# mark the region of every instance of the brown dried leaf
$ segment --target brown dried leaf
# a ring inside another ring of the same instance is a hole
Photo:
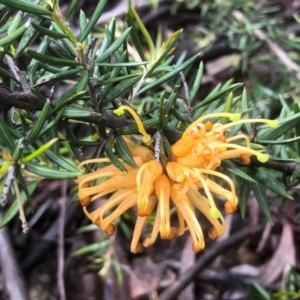
[[[262,268],[258,279],[259,279],[260,283],[264,285],[268,285],[278,279],[280,275],[285,273],[291,266],[295,266],[296,262],[295,257],[295,247],[293,239],[293,231],[290,225],[284,223],[283,229],[278,247],[274,253],[272,257]]]

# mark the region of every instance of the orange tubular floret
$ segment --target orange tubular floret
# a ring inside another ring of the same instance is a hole
[[[91,197],[90,196],[87,196],[80,198],[80,202],[83,207],[84,205],[84,207],[89,205],[91,201]],[[87,182],[83,183],[80,187],[82,189],[89,187],[90,187],[90,186],[89,182]]]
[[[158,212],[160,215],[160,225],[159,229],[160,233],[162,239],[166,239],[170,238],[171,233],[170,220],[170,191],[171,187],[170,186],[170,182],[167,176],[163,174],[159,176],[155,182],[155,190],[157,197],[159,201],[158,208]]]
[[[101,227],[105,232],[107,227],[115,220],[123,214],[129,209],[135,205],[136,205],[137,200],[137,196],[136,194],[134,195],[130,195],[125,198],[118,206],[117,208],[106,217],[101,220],[102,215],[100,218],[101,226]],[[100,214],[103,215],[104,211]]]
[[[138,171],[136,178],[136,184],[138,192],[138,201],[137,203],[139,215],[148,215],[151,213],[153,204],[149,200],[149,195],[153,192],[154,188],[154,182],[163,172],[162,166],[159,162],[155,160],[151,160],[151,161],[144,163]]]
[[[119,209],[119,206],[124,202],[128,203],[129,202],[128,198],[133,196],[133,199],[135,196],[135,203],[133,204],[136,204],[137,196],[136,190],[134,189],[121,189],[116,192],[108,199],[98,208],[100,221],[101,224],[106,217],[104,217],[105,213],[109,211],[118,205],[117,209],[115,210]],[[112,215],[112,213],[109,214]]]
[[[181,165],[184,166],[191,168],[199,167],[204,166],[205,161],[204,160],[203,155],[195,155],[191,153],[189,153],[185,155],[180,157],[176,157],[176,162]]]
[[[171,161],[167,163],[166,168],[167,174],[170,179],[176,182],[180,183],[184,181],[186,177],[183,172],[179,163]]]
[[[129,149],[129,150],[133,157],[140,157],[140,159],[144,162],[154,159],[154,155],[152,151],[148,148],[141,145],[139,145],[135,143],[129,138],[125,136],[123,136],[124,140],[126,143]],[[141,166],[140,164],[139,166]]]
[[[229,201],[226,201],[224,204],[224,209],[227,214],[231,214],[236,211],[236,206],[232,205],[233,204]]]
[[[239,157],[240,163],[241,161],[241,164],[245,165],[249,165],[251,161],[250,156],[249,154],[241,154]]]
[[[190,130],[194,127],[197,126],[198,123],[202,123],[205,120],[210,118],[221,117],[228,117],[232,120],[236,120],[240,119],[241,115],[242,114],[229,113],[223,112],[219,112],[221,113],[215,113],[209,114],[202,116],[196,120],[191,124],[190,124],[184,132],[182,137],[184,138],[188,135]]]
[[[120,189],[123,188],[134,188],[136,185],[135,181],[137,172],[136,171],[134,172],[130,172],[130,173],[126,175],[124,174],[116,176],[113,177],[104,182],[97,185],[91,187],[87,187],[83,189],[79,189],[79,198],[81,199],[86,197],[89,196],[101,193],[103,197],[104,195]]]
[[[133,253],[139,253],[143,251],[143,247],[141,243],[139,241],[142,234],[143,228],[145,226],[147,219],[147,217],[144,217],[138,216],[136,221],[132,239],[131,244],[130,251]]]
[[[161,222],[160,213],[159,209],[157,209],[157,211],[155,219],[152,230],[151,236],[146,237],[143,242],[142,244],[144,247],[148,247],[154,244],[154,243],[157,238],[159,232],[160,222]]]
[[[208,199],[202,195],[196,190],[192,189],[190,189],[187,194],[191,202],[195,207],[199,209],[210,222],[213,226],[213,227],[209,232],[208,234],[211,239],[215,239],[215,238],[220,236],[224,233],[226,228],[226,224],[224,219],[222,215],[221,214],[219,218],[215,218],[211,216],[210,211],[210,207]]]
[[[173,202],[176,207],[178,212],[180,212],[180,213],[187,224],[189,230],[193,239],[193,250],[196,252],[200,251],[204,249],[205,245],[203,234],[201,227],[195,215],[195,213],[191,206],[189,201],[187,195],[182,193],[181,191],[183,187],[181,184],[174,184],[171,188],[171,197]]]
[[[179,139],[175,144],[171,146],[171,150],[172,152],[176,157],[185,155],[186,154],[195,146],[196,142],[196,140],[188,135],[187,137]]]

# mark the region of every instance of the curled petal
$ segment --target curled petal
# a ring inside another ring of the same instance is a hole
[[[224,219],[222,215],[220,215],[216,218],[213,217],[210,212],[211,207],[210,206],[208,199],[202,195],[196,190],[190,188],[187,194],[191,202],[196,208],[200,210],[200,211],[210,222],[213,226],[213,227],[209,232],[209,236],[211,239],[215,239],[215,238],[220,236],[225,232],[226,228],[226,224]]]
[[[136,205],[137,200],[137,196],[135,193],[134,195],[130,195],[124,199],[124,201],[119,204],[118,207],[105,218],[104,218],[101,223],[101,227],[106,233],[107,231],[107,230],[114,220],[115,220],[127,211],[127,210],[135,205]],[[103,212],[100,213],[103,215]]]
[[[136,186],[135,181],[136,176],[137,172],[136,170],[133,170],[127,174],[123,174],[123,172],[121,175],[115,176],[95,186],[82,188],[82,186],[80,183],[79,187],[79,197],[80,199],[93,195],[100,194],[103,196],[119,189],[124,188],[133,188]]]
[[[226,201],[224,205],[224,209],[227,214],[231,214],[232,213],[236,210],[236,206],[232,205],[233,204],[229,201]]]
[[[227,176],[219,172],[218,172],[211,170],[203,169],[199,169],[199,171],[203,174],[208,174],[219,177],[227,181],[230,186],[231,191],[229,191],[225,189],[221,186],[208,178],[206,180],[209,190],[219,195],[224,197],[231,202],[233,207],[236,207],[237,205],[238,200],[237,199],[235,187],[233,181]]]
[[[187,136],[192,128],[196,126],[200,123],[207,119],[219,117],[228,117],[230,120],[235,121],[240,119],[241,115],[242,114],[230,113],[222,112],[220,113],[215,113],[209,114],[202,116],[193,122],[185,131],[182,136],[183,138]]]
[[[123,136],[124,140],[126,143],[133,157],[139,157],[142,161],[143,163],[154,159],[154,155],[152,151],[148,148],[141,145],[139,145],[135,143],[129,138],[125,136]],[[140,164],[139,167],[143,164]]]
[[[203,250],[205,246],[205,244],[202,230],[200,225],[195,215],[195,213],[186,194],[181,193],[181,191],[183,187],[181,184],[174,184],[171,188],[171,197],[173,202],[177,209],[183,217],[193,238],[193,250],[196,252]]]
[[[177,163],[178,162],[174,162],[170,161],[172,162],[168,162],[166,166],[167,173],[170,179],[174,181],[179,183],[183,182],[186,178],[186,177],[182,169],[182,168],[181,164]]]
[[[115,234],[116,229],[114,225],[112,224],[107,224],[109,225],[102,230],[108,235],[110,235],[110,236]]]
[[[221,214],[217,208],[213,198],[210,191],[209,187],[207,183],[207,178],[204,178],[199,169],[188,169],[187,167],[187,170],[190,174],[193,177],[199,180],[199,182],[203,188],[209,201],[210,205],[210,214],[214,216],[214,217],[218,217]]]
[[[269,157],[269,155],[267,154],[265,154],[249,148],[234,144],[225,143],[222,143],[214,145],[216,148],[220,148],[224,147],[233,148],[237,150],[240,150],[239,152],[237,151],[236,152],[238,156],[242,154],[244,154],[255,155],[260,162],[264,162],[268,161]],[[220,158],[222,155],[219,156],[219,157]],[[224,153],[226,153],[225,151]],[[230,151],[229,152],[230,154]]]
[[[83,207],[85,207],[89,205],[91,201],[91,197],[90,196],[86,196],[84,197],[80,198],[80,202]],[[85,182],[81,185],[81,189],[85,189],[84,188],[90,187],[90,186],[89,182]]]
[[[131,252],[135,253],[139,253],[143,251],[143,247],[141,243],[139,241],[141,237],[143,229],[147,220],[147,217],[144,217],[138,216],[136,222],[131,243],[131,247],[130,248]]]
[[[157,238],[159,232],[160,222],[161,222],[160,213],[159,209],[157,209],[157,211],[155,219],[152,230],[151,236],[145,238],[142,244],[143,244],[144,247],[148,247],[154,244],[154,243]]]
[[[101,225],[104,221],[104,215],[112,209],[118,205],[120,205],[114,210],[120,210],[120,206],[123,202],[128,204],[130,202],[131,204],[134,199],[135,199],[135,204],[133,201],[133,205],[135,205],[137,200],[137,194],[136,189],[121,189],[116,192],[98,208],[99,216]],[[123,211],[123,213],[128,209],[131,207],[130,205],[126,210]],[[117,219],[117,216],[114,218],[113,219]],[[114,214],[110,213],[110,216]],[[106,219],[107,221],[107,216]]]
[[[185,155],[180,157],[176,157],[176,162],[183,166],[191,168],[200,167],[204,166],[205,161],[204,160],[203,155],[197,155],[190,153],[189,153]]]
[[[239,157],[240,163],[241,161],[241,164],[245,165],[249,165],[251,161],[250,156],[249,154],[241,154]]]
[[[161,215],[160,216],[160,225],[159,229],[161,237],[161,238],[165,239],[169,238],[171,233],[170,220],[170,182],[166,175],[165,176],[164,174],[159,176],[157,180],[155,182],[155,191],[159,202],[158,205],[158,210],[157,214]]]
[[[154,183],[157,178],[163,173],[163,170],[161,165],[158,161],[154,160],[151,160],[151,161],[144,163],[140,169],[138,171],[136,178],[136,184],[138,192],[138,204],[137,202],[138,209],[140,216],[144,211],[144,215],[148,215],[149,214],[149,197],[152,192],[153,192],[154,188]],[[151,202],[150,206],[152,206]]]
[[[185,155],[186,154],[195,146],[196,142],[196,140],[188,135],[184,138],[179,139],[175,144],[171,146],[171,150],[172,152],[176,157]]]

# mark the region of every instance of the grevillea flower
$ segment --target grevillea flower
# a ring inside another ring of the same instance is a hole
[[[242,162],[245,163],[251,162],[247,159],[252,155],[255,155],[260,162],[265,162],[269,159],[269,155],[251,149],[249,137],[243,134],[239,134],[231,137],[226,138],[225,134],[228,129],[233,126],[245,123],[266,123],[271,127],[275,127],[278,125],[278,121],[274,120],[260,119],[240,119],[241,114],[225,113],[212,113],[199,118],[188,127],[183,134],[181,139],[171,147],[172,152],[176,158],[174,159],[183,166],[194,167],[201,167],[214,170],[216,168],[220,165],[222,160],[240,156]],[[210,119],[216,117],[227,117],[233,121],[224,125],[218,123],[212,124],[211,122],[205,123],[201,123],[207,119]],[[244,140],[247,145],[243,146],[233,143],[237,140]]]
[[[159,234],[162,239],[171,239],[178,235],[181,235],[188,229],[193,239],[193,248],[194,252],[201,251],[205,246],[205,242],[197,211],[201,213],[213,225],[207,235],[213,240],[225,232],[226,224],[221,212],[214,201],[214,194],[225,201],[223,210],[229,214],[236,210],[238,201],[233,181],[226,175],[216,170],[224,160],[236,157],[244,164],[250,164],[250,155],[254,155],[262,162],[268,161],[268,155],[252,149],[248,136],[241,134],[227,136],[231,127],[245,123],[265,123],[272,127],[277,125],[277,121],[273,121],[262,119],[240,119],[242,114],[222,113],[216,113],[201,117],[191,124],[184,132],[180,140],[173,145],[167,161],[162,163],[149,148],[135,143],[127,135],[124,139],[138,168],[136,169],[123,162],[127,170],[126,174],[121,171],[106,158],[93,159],[82,162],[79,167],[92,163],[98,163],[102,165],[96,171],[79,176],[79,197],[85,213],[93,222],[108,234],[113,234],[115,230],[114,221],[129,209],[136,206],[137,216],[131,244],[131,251],[135,253],[142,251],[143,247],[147,247],[153,244]],[[139,131],[143,136],[143,142],[147,144],[152,139],[146,132],[137,114],[130,107],[122,106],[114,113],[121,114],[126,110],[132,114],[138,126]],[[156,215],[150,235],[141,241],[145,225],[151,213]],[[231,122],[226,124],[212,123],[211,120],[217,117],[228,117]],[[215,181],[220,177],[226,186],[222,186]],[[96,207],[90,204],[100,199],[100,205]],[[242,140],[243,145],[235,143]],[[173,222],[178,225],[172,227]]]

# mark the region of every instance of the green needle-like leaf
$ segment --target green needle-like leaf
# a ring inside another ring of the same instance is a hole
[[[84,41],[88,35],[89,35],[95,26],[95,25],[99,19],[106,5],[107,1],[108,0],[99,0],[97,5],[92,16],[89,21],[84,31],[81,35],[79,40],[80,42],[84,42]]]
[[[29,56],[35,59],[44,63],[49,63],[50,65],[65,66],[75,67],[80,65],[80,62],[75,60],[72,60],[64,58],[59,58],[43,54],[27,49],[27,51],[26,51]]]
[[[50,15],[53,13],[45,8],[46,7],[39,6],[31,2],[19,0],[0,0],[0,3],[4,4],[5,6],[9,7],[26,12],[31,13],[35,15]]]
[[[272,218],[270,210],[269,203],[268,199],[266,195],[266,189],[264,185],[258,182],[256,183],[251,183],[254,194],[255,197],[260,206],[268,220],[271,222],[272,222]]]
[[[156,59],[156,50],[154,44],[150,35],[143,23],[139,16],[133,7],[131,7],[129,11],[134,17],[141,32],[145,40],[148,45],[151,55],[151,61],[155,61]]]
[[[44,27],[39,25],[39,24],[32,22],[31,23],[31,24],[35,30],[45,35],[47,35],[51,37],[58,38],[65,38],[68,36],[64,33],[59,32],[52,30],[50,30]]]
[[[38,164],[38,163],[29,162],[25,164],[25,169],[29,170],[28,171],[46,178],[53,179],[75,179],[80,173],[79,171],[75,172],[58,170],[56,168],[52,168],[45,165]]]
[[[121,36],[114,41],[95,61],[95,64],[99,63],[103,61],[115,52],[123,43],[128,36],[130,32],[131,28],[127,28],[121,35]]]
[[[165,75],[161,77],[157,80],[152,82],[153,83],[148,84],[144,87],[138,92],[139,95],[143,93],[160,85],[178,74],[194,62],[198,57],[198,55],[195,55],[182,64],[176,67]]]
[[[129,149],[126,143],[121,135],[116,135],[114,139],[115,148],[118,155],[127,163],[134,168],[136,168],[137,170],[138,167],[134,160],[133,159]]]
[[[106,143],[105,146],[105,151],[107,155],[107,156],[114,165],[123,172],[126,173],[127,173],[127,169],[126,168],[123,164],[114,153],[111,147]]]

